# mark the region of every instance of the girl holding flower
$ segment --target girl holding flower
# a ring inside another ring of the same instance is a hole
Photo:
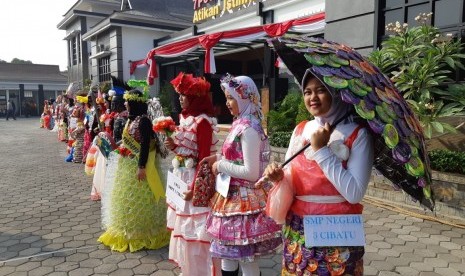
[[[172,230],[169,251],[169,259],[177,263],[181,269],[183,275],[196,276],[219,275],[215,270],[220,266],[214,266],[209,250],[210,246],[210,238],[205,231],[206,218],[210,211],[209,207],[195,207],[192,202],[194,180],[199,168],[198,163],[205,157],[215,153],[217,140],[214,134],[216,127],[216,119],[210,117],[213,112],[213,106],[210,97],[210,83],[202,78],[195,78],[190,74],[181,73],[171,82],[179,96],[182,111],[180,115],[180,123],[174,135],[174,139],[168,136],[165,141],[165,146],[174,152],[175,157],[172,161],[173,173],[189,185],[189,190],[183,195],[186,202],[185,210],[181,210],[168,200],[167,227]],[[170,123],[166,123],[166,128],[169,132]]]

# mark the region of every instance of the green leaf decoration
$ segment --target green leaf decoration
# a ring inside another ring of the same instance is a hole
[[[342,78],[335,76],[324,76],[324,82],[328,85],[334,88],[340,89],[348,87],[348,81]]]
[[[375,111],[373,110],[368,109],[364,100],[361,100],[359,104],[353,106],[358,114],[363,118],[368,120],[372,120],[375,116]]]
[[[382,134],[384,138],[386,144],[389,148],[393,149],[399,142],[399,136],[396,128],[391,124],[386,124]]]
[[[325,64],[325,62],[322,56],[322,55],[315,53],[311,53],[309,54],[304,54],[304,56],[308,62],[314,65],[321,66]]]

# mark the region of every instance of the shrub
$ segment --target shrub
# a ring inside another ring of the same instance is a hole
[[[295,119],[295,121],[296,125],[303,121],[313,120],[313,117],[309,112],[306,107],[304,101],[302,100],[298,107],[298,113]]]
[[[282,131],[278,132],[274,132],[270,134],[269,139],[270,145],[276,147],[281,147],[286,148],[289,146],[289,142],[292,134],[292,131]]]
[[[299,111],[299,106],[301,102],[303,102],[301,93],[293,91],[289,91],[283,101],[277,104],[276,110],[272,110],[267,114],[268,120],[268,131],[271,133],[282,131],[292,131],[296,125],[296,118]]]
[[[460,115],[465,106],[463,102],[452,100],[450,96],[463,97],[461,93],[446,88],[446,84],[451,81],[450,76],[458,69],[465,69],[461,61],[465,56],[461,53],[464,47],[459,39],[455,39],[452,34],[441,34],[438,28],[430,25],[431,14],[421,14],[415,18],[420,26],[410,27],[405,23],[389,23],[385,29],[392,34],[382,42],[382,48],[371,53],[370,60],[381,69],[393,82],[418,116],[426,137],[431,138],[434,131],[438,133],[456,132],[452,126],[439,121],[444,117]]]
[[[429,156],[431,164],[431,168],[438,171],[465,174],[465,152],[457,152],[446,150],[434,150],[429,152]]]
[[[164,84],[160,90],[158,97],[159,97],[160,103],[162,106],[163,112],[165,116],[171,116],[172,110],[173,112],[172,98],[175,94],[173,86],[168,82]]]

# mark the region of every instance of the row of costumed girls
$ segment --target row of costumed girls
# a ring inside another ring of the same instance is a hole
[[[145,87],[145,82],[136,82],[131,86],[114,79],[113,88],[110,92],[111,104],[106,105],[99,93],[95,96],[76,93],[77,108],[64,107],[70,115],[65,121],[62,116],[55,119],[58,124],[68,123],[68,141],[72,140],[70,152],[73,162],[85,162],[86,173],[93,176],[91,199],[101,200],[103,233],[98,240],[113,250],[121,252],[160,248],[169,245],[169,259],[179,266],[183,275],[240,275],[260,275],[258,260],[260,256],[273,254],[284,246],[282,275],[363,275],[363,247],[319,247],[305,246],[302,218],[310,208],[318,208],[319,202],[308,206],[307,199],[297,200],[292,198],[295,193],[310,193],[314,191],[295,191],[287,185],[279,184],[283,178],[294,185],[305,187],[305,182],[312,178],[306,167],[316,168],[311,175],[319,175],[314,187],[317,193],[328,193],[339,201],[330,209],[314,210],[309,214],[331,214],[361,212],[361,207],[358,203],[368,182],[370,166],[365,166],[356,181],[362,194],[349,202],[341,199],[355,197],[352,191],[345,195],[332,183],[340,181],[327,176],[326,170],[331,171],[335,164],[327,164],[328,160],[341,164],[341,158],[328,159],[332,154],[318,148],[302,153],[282,177],[282,168],[269,163],[271,154],[267,136],[262,127],[262,117],[259,91],[251,78],[244,76],[233,77],[229,74],[222,78],[220,86],[225,95],[227,107],[234,118],[229,132],[218,152],[217,126],[210,94],[210,84],[205,79],[181,72],[171,83],[178,94],[182,110],[177,127],[164,116],[157,99],[149,100],[146,93],[131,87]],[[327,93],[326,104],[324,95],[306,107],[316,120],[299,125],[294,132],[287,157],[296,151],[308,139],[329,121],[342,114],[340,109],[331,109],[331,103],[340,104],[336,94],[332,94],[319,80],[307,76],[302,82],[302,87],[317,87],[315,94]],[[167,168],[161,168],[160,159],[168,155],[167,150],[171,151],[172,161],[171,173],[187,184],[187,190],[184,194],[185,206],[181,208],[165,196]],[[343,130],[337,132],[341,141],[350,141],[349,150],[352,144],[370,149],[370,140],[365,131],[348,120]],[[315,134],[315,145],[322,144],[320,140],[329,139],[321,134]],[[264,174],[270,176],[270,181],[257,182]],[[364,162],[370,163],[372,158],[368,151]],[[341,166],[341,170],[353,173],[349,163],[349,168]],[[82,136],[76,134],[79,127],[83,127]],[[160,121],[169,123],[160,127]],[[99,110],[108,110],[99,115]]]
[[[171,117],[165,117],[157,99],[148,100],[146,81],[130,81],[126,84],[113,78],[113,88],[106,97],[95,88],[88,93],[73,89],[55,102],[45,102],[40,127],[55,129],[60,140],[68,142],[69,154],[67,161],[85,164],[85,172],[93,176],[91,199],[101,200],[103,233],[98,240],[113,250],[121,252],[160,248],[169,245],[169,259],[177,264],[183,276],[225,275],[260,276],[258,257],[282,250],[281,275],[363,276],[364,236],[361,202],[366,192],[373,167],[425,206],[433,210],[434,205],[428,156],[420,123],[392,82],[377,68],[350,47],[310,36],[290,37],[270,39],[272,46],[301,89],[304,107],[314,119],[298,123],[293,132],[283,165],[270,161],[270,144],[263,128],[260,94],[253,80],[246,76],[225,75],[219,82],[226,100],[226,105],[234,119],[227,135],[221,146],[216,136],[218,130],[211,99],[210,83],[203,78],[182,72],[170,82],[178,95],[182,110],[177,127]],[[163,167],[159,160],[174,155],[170,166]],[[172,194],[175,185],[187,187]],[[322,221],[332,224],[326,228]]]
[[[165,119],[158,99],[148,99],[146,82],[134,81],[126,83],[113,78],[111,91],[103,93],[94,88],[87,95],[80,90],[69,92],[53,104],[56,111],[50,112],[55,122],[58,139],[68,143],[68,161],[85,164],[85,173],[92,177],[91,199],[101,203],[103,233],[98,240],[112,250],[120,252],[162,248],[169,245],[169,259],[180,267],[183,275],[237,275],[240,267],[244,275],[260,275],[257,257],[274,253],[281,244],[281,227],[264,213],[268,192],[271,186],[255,187],[254,183],[258,180],[268,163],[270,150],[267,137],[261,125],[260,97],[257,87],[250,78],[229,76],[223,80],[222,88],[239,102],[231,112],[236,118],[220,153],[216,134],[218,130],[210,94],[210,83],[205,79],[181,72],[171,83],[178,94],[182,109],[178,126],[170,125],[170,129],[163,130],[157,129],[156,123]],[[168,169],[187,184],[189,190],[183,195],[186,203],[182,210],[165,197],[166,177]],[[215,176],[217,172],[230,177],[230,185],[226,197],[214,192]],[[171,168],[162,168],[159,161],[169,154],[173,156]],[[194,190],[194,183],[203,182],[203,189],[209,185],[210,191]],[[240,91],[230,85],[237,80],[241,85]]]

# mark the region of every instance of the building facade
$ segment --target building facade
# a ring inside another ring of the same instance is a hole
[[[246,75],[251,77],[261,91],[262,97],[262,106],[265,112],[273,107],[275,103],[283,99],[289,89],[297,89],[293,79],[285,70],[279,70],[275,67],[276,57],[267,44],[267,37],[280,36],[285,33],[306,34],[317,36],[324,36],[325,0],[277,0],[205,1],[194,1],[192,27],[172,34],[160,40],[157,47],[151,50],[147,55],[152,64],[156,63],[157,77],[162,90],[170,90],[169,80],[173,79],[180,71],[206,76],[212,84],[212,96],[215,109],[215,114],[221,124],[231,122],[232,118],[224,103],[225,99],[219,85],[220,78],[227,73],[235,75]],[[171,104],[175,119],[180,110],[175,94],[171,92],[173,98]]]
[[[186,28],[190,26],[189,22],[193,12],[186,8],[189,2],[180,0],[158,0],[154,1],[144,0],[104,0],[98,1],[80,0],[65,14],[64,18],[58,25],[59,29],[66,30],[67,34],[65,38],[68,42],[69,83],[77,82],[81,88],[88,81],[94,84],[111,81],[110,75],[126,80],[130,79],[130,65],[133,60],[143,57],[154,45],[154,41],[169,34]],[[138,76],[132,76],[132,78],[145,78],[145,74]]]
[[[60,72],[58,65],[22,64],[0,63],[0,116],[3,117],[6,115],[6,105],[7,101],[12,100],[15,104],[17,116],[36,116],[41,114],[43,106],[44,100],[54,99],[65,91],[68,84],[68,77]]]
[[[247,0],[141,1],[131,0],[113,1],[109,0],[101,1],[80,0],[68,11],[60,25],[67,30],[67,38],[79,37],[80,43],[87,54],[87,68],[83,56],[81,73],[74,73],[74,47],[70,41],[69,61],[71,65],[70,82],[78,80],[75,76],[87,76],[95,83],[108,80],[110,73],[126,80],[130,78],[142,79],[151,74],[153,81],[152,95],[158,95],[158,91],[170,90],[169,81],[182,71],[206,76],[212,83],[212,96],[220,123],[232,120],[224,106],[224,99],[219,87],[219,79],[226,73],[251,76],[262,91],[264,110],[272,108],[276,102],[282,100],[289,90],[297,89],[293,79],[284,68],[276,68],[276,56],[265,42],[269,36],[261,36],[253,31],[256,27],[271,28],[278,24],[289,33],[319,36],[349,45],[366,55],[380,46],[386,35],[384,27],[387,23],[398,21],[412,26],[416,24],[414,18],[420,13],[433,11],[432,24],[445,32],[452,33],[458,38],[465,38],[464,0],[353,0],[349,1],[323,0]],[[85,3],[94,3],[104,2],[106,7],[118,4],[118,10],[113,12],[87,8],[86,22],[92,20],[94,24],[83,23],[84,13],[77,10],[84,10]],[[171,92],[173,116],[180,111],[175,94]],[[321,15],[324,21],[310,24],[306,19]],[[464,81],[464,72],[458,72],[455,81]],[[76,24],[87,27],[86,31],[77,32]],[[253,32],[240,36],[234,36],[242,30]]]
[[[63,19],[58,23],[57,28],[66,32],[64,39],[67,41],[68,65],[68,83],[78,83],[82,87],[83,87],[85,80],[90,80],[90,61],[89,56],[92,56],[90,42],[82,41],[82,35],[89,31],[92,27],[105,18],[120,7],[120,1],[116,0],[95,1],[87,0],[79,0],[63,15]]]
[[[465,4],[463,0],[372,0],[368,1],[364,0],[352,0],[350,1],[326,1],[326,19],[325,38],[327,39],[345,43],[366,54],[381,46],[382,41],[387,37],[385,26],[389,23],[394,23],[397,21],[401,23],[406,23],[410,26],[417,26],[418,22],[415,21],[415,17],[422,13],[432,13],[431,24],[439,29],[443,33],[448,33],[453,34],[454,38],[465,41]],[[455,82],[465,82],[465,75],[463,70],[459,70],[454,78]]]

